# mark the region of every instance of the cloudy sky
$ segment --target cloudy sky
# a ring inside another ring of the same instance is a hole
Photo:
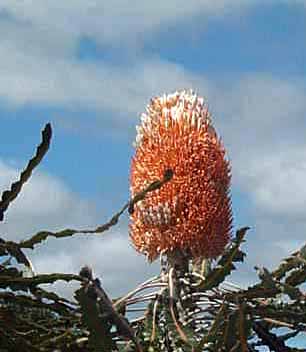
[[[0,0],[0,119],[1,123],[0,176],[0,189],[4,189],[17,177],[40,138],[40,129],[50,120],[54,129],[53,144],[44,162],[9,211],[2,226],[1,235],[14,240],[26,238],[40,229],[62,229],[68,226],[89,227],[105,222],[129,197],[129,162],[133,152],[132,143],[140,114],[152,96],[184,88],[192,88],[207,98],[215,125],[227,148],[233,171],[233,204],[236,228],[246,225],[252,226],[245,247],[249,257],[232,279],[245,286],[255,280],[253,266],[260,263],[271,269],[280,259],[301,246],[306,236],[306,40],[306,0],[202,0],[136,1],[117,0],[109,1],[77,0],[69,2],[22,0]],[[37,272],[63,271],[76,273],[83,264],[91,264],[111,295],[121,294],[158,270],[158,264],[148,265],[143,257],[135,253],[129,244],[127,228],[128,220],[126,216],[116,228],[102,236],[46,241],[31,257]]]

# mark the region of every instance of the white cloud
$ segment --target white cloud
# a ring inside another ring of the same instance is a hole
[[[203,0],[172,0],[165,2],[161,0],[150,2],[137,0],[132,3],[126,0],[104,1],[96,1],[90,0],[86,2],[78,0],[72,4],[68,2],[59,4],[49,0],[43,2],[28,0],[21,1],[17,0],[2,0],[0,9],[14,18],[17,22],[28,23],[48,33],[60,33],[73,39],[83,35],[93,37],[99,42],[104,42],[116,46],[119,42],[141,40],[147,35],[170,27],[174,24],[187,23],[197,17],[201,19],[202,26],[207,18],[214,16],[232,15],[240,12],[257,2],[253,0],[238,0],[234,3],[230,0],[221,0],[214,2]]]
[[[245,246],[247,254],[246,263],[240,267],[240,272],[235,273],[233,280],[244,283],[257,280],[253,267],[257,265],[263,265],[271,269],[284,257],[301,246],[305,242],[306,224],[305,218],[306,200],[306,189],[305,185],[306,169],[306,144],[305,140],[306,122],[306,90],[301,81],[293,79],[289,80],[283,80],[267,75],[256,73],[228,82],[218,83],[210,89],[209,99],[215,122],[227,148],[232,165],[233,181],[234,187],[240,191],[241,202],[237,199],[234,203],[244,213],[249,214],[247,225],[251,226]],[[244,220],[239,218],[241,224]]]
[[[306,109],[306,89],[304,83],[297,78],[285,79],[278,78],[268,74],[263,74],[259,72],[254,72],[221,83],[216,86],[212,98],[212,107],[215,112],[216,118],[222,130],[227,134],[226,139],[231,147],[235,148],[235,153],[238,154],[245,152],[245,148],[240,148],[247,145],[249,154],[251,147],[255,146],[264,148],[267,151],[266,147],[269,146],[270,150],[280,143],[284,145],[294,143],[294,138],[299,138],[298,142],[303,141],[303,131],[300,127],[304,124],[304,116]]]
[[[56,254],[50,254],[45,250],[33,258],[34,265],[42,272],[71,272],[78,273],[82,266],[87,265],[94,269],[94,275],[102,280],[103,287],[114,296],[122,295],[135,287],[143,281],[148,278],[155,275],[159,272],[158,263],[152,264],[148,264],[145,257],[136,253],[129,242],[127,229],[117,230],[115,229],[100,236],[81,237],[70,239],[65,239],[66,243],[65,247],[58,244],[58,250]],[[60,285],[61,291],[67,293],[72,293],[72,290],[66,285]]]
[[[74,1],[73,5],[68,2],[59,4],[49,0],[42,2],[27,0],[2,0],[0,6],[0,50],[1,60],[0,73],[1,77],[0,88],[0,99],[12,107],[32,104],[111,111],[122,114],[139,112],[145,100],[153,94],[180,86],[194,85],[195,77],[176,64],[162,61],[158,58],[145,58],[143,53],[124,66],[118,66],[103,62],[95,63],[85,63],[77,60],[75,54],[81,37],[88,37],[103,45],[116,46],[122,48],[140,46],[147,35],[162,31],[168,31],[173,25],[178,26],[182,23],[186,26],[190,21],[197,20],[200,26],[205,26],[205,19],[217,16],[231,16],[239,13],[251,5],[253,1],[238,0],[234,3],[230,0],[214,2],[203,0],[194,0],[188,1],[178,0],[150,2],[134,1],[132,6],[127,0],[105,1]],[[127,55],[127,51],[122,50],[121,55]]]
[[[111,231],[98,235],[76,235],[72,237],[60,239],[49,238],[42,244],[38,245],[34,251],[30,250],[27,251],[37,273],[50,273],[55,272],[78,273],[82,266],[88,265],[93,268],[96,276],[101,278],[106,289],[113,294],[122,294],[158,271],[157,265],[149,265],[144,257],[136,253],[129,242],[127,228],[124,224],[122,228],[115,228]],[[53,176],[35,172],[29,182],[24,187],[22,192],[7,211],[4,223],[1,223],[1,237],[8,240],[21,240],[29,237],[40,230],[60,230],[66,228],[94,228],[101,219],[94,205],[76,195],[61,181]],[[7,189],[11,183],[16,180],[18,174],[17,169],[0,160],[0,191]],[[77,285],[60,283],[56,287],[64,294],[72,294]],[[113,214],[102,214],[102,218],[107,219]]]
[[[28,236],[43,229],[58,230],[65,226],[71,226],[80,227],[93,225],[97,218],[96,210],[94,205],[80,198],[75,194],[61,181],[55,177],[42,173],[35,172],[16,199],[9,207],[5,215],[4,221],[1,225],[1,232],[5,238],[9,239],[18,240],[24,239],[24,236]],[[9,188],[10,184],[18,179],[20,171],[0,160],[0,190],[2,191]]]
[[[180,66],[155,59],[140,61],[133,64],[129,67],[116,67],[111,65],[81,64],[73,60],[54,59],[52,63],[47,60],[29,56],[9,48],[0,47],[0,55],[6,58],[0,68],[1,81],[0,86],[0,96],[11,106],[20,106],[26,104],[33,104],[55,106],[62,106],[75,109],[80,108],[110,111],[121,114],[136,114],[142,109],[145,101],[153,94],[157,94],[165,90],[174,90],[179,86],[183,87],[193,86],[200,80],[195,75],[188,73]]]
[[[256,206],[255,238],[249,237],[250,266],[265,261],[269,264],[275,263],[285,252],[284,246],[275,240],[287,239],[289,232],[291,244],[298,243],[305,227],[302,219],[306,196],[303,185],[305,177],[305,130],[306,96],[305,89],[298,80],[285,81],[266,75],[256,74],[222,83],[209,81],[206,77],[189,72],[180,65],[154,58],[139,57],[125,66],[118,66],[105,63],[81,63],[74,57],[79,38],[86,35],[103,45],[120,46],[125,42],[132,46],[140,46],[146,37],[181,23],[187,25],[197,18],[205,25],[206,19],[212,16],[227,16],[240,13],[251,5],[260,1],[227,0],[211,2],[202,0],[157,2],[135,1],[132,8],[129,1],[105,2],[81,1],[58,3],[54,1],[36,2],[32,1],[5,0],[0,3],[0,10],[9,14],[8,18],[0,16],[0,99],[13,107],[31,104],[109,110],[117,114],[134,116],[143,110],[145,104],[152,95],[163,92],[191,86],[208,97],[216,122],[228,147],[233,164],[233,180],[235,185],[247,192]],[[128,244],[127,235],[115,233],[93,239],[81,239],[75,238],[58,241],[51,240],[40,248],[34,258],[38,271],[77,271],[84,262],[93,266],[111,290],[125,290],[127,278],[135,274],[129,283],[130,287],[154,268],[145,266],[143,257],[135,256]],[[22,194],[11,207],[1,231],[12,239],[18,239],[44,228],[51,229],[69,226],[81,227],[96,223],[97,217],[91,205],[76,195],[58,179],[44,173],[35,175]],[[17,176],[16,170],[6,164],[0,163],[0,190]],[[278,224],[279,218],[286,223],[286,231],[282,230]],[[246,266],[243,270],[249,275],[250,267]],[[114,277],[121,279],[115,283]],[[271,221],[266,220],[271,215]]]
[[[179,86],[192,86],[200,80],[194,75],[185,71],[181,66],[155,58],[147,58],[141,57],[126,65],[116,65],[98,62],[94,63],[77,61],[73,53],[77,45],[77,40],[67,38],[68,44],[63,38],[67,35],[51,31],[51,35],[30,24],[24,25],[0,18],[0,50],[1,60],[0,73],[1,77],[0,86],[0,99],[10,107],[19,107],[25,105],[56,106],[74,109],[81,108],[93,110],[111,111],[122,115],[138,113],[143,107],[143,103],[153,94],[157,94],[164,90],[175,89]]]
[[[237,15],[256,4],[260,4],[262,0],[238,0],[234,3],[230,0],[225,0],[214,2],[203,0],[182,1],[178,0],[150,2],[134,1],[132,6],[127,0],[105,1],[74,1],[73,6],[69,2],[60,4],[49,0],[43,2],[27,0],[3,0],[0,5],[0,45],[1,65],[0,98],[2,103],[12,107],[18,107],[29,104],[34,104],[69,108],[74,109],[81,108],[114,112],[118,115],[135,114],[141,111],[145,102],[153,95],[163,91],[192,86],[207,94],[210,88],[206,79],[187,71],[180,65],[162,60],[158,57],[148,58],[141,51],[136,58],[128,59],[127,51],[121,50],[120,55],[126,55],[128,63],[124,65],[114,65],[102,61],[94,63],[77,61],[75,54],[81,37],[88,37],[103,45],[117,46],[123,49],[125,43],[130,47],[134,47],[133,41],[138,42],[146,36],[161,31],[167,31],[172,25],[179,26],[182,22],[186,27],[191,20],[205,26],[206,19],[216,16],[224,16],[228,18]],[[252,76],[251,81],[254,87],[248,86],[249,95],[238,102],[248,107],[250,103],[259,110],[259,106],[247,100],[253,96],[252,89],[257,90],[256,83]],[[264,89],[269,94],[269,86]],[[257,84],[261,84],[260,77]]]
[[[294,214],[301,214],[306,203],[306,192],[303,186],[303,180],[306,175],[306,149],[305,136],[306,122],[305,118],[306,112],[306,90],[299,80],[280,80],[267,75],[253,74],[234,83],[230,91],[224,87],[217,89],[212,98],[212,105],[215,111],[217,124],[228,150],[229,156],[232,161],[233,169],[233,179],[234,185],[247,192],[264,212],[290,217]]]
[[[253,193],[257,206],[264,212],[271,212],[280,216],[298,216],[305,219],[306,201],[306,189],[305,185],[306,173],[306,144],[297,149],[281,149],[272,154],[262,155],[249,161],[247,170],[241,171],[245,174],[244,181],[244,185],[249,192]]]
[[[305,129],[306,93],[299,81],[284,81],[265,75],[252,75],[236,81],[228,88],[229,83],[211,82],[202,77],[192,75],[178,66],[151,61],[140,70],[131,70],[128,84],[138,91],[128,96],[123,88],[127,82],[119,84],[122,99],[117,98],[118,103],[113,105],[114,109],[122,110],[126,104],[131,111],[136,110],[141,111],[154,90],[158,93],[161,89],[160,77],[172,74],[172,80],[164,80],[165,90],[175,89],[184,80],[208,97],[216,124],[227,145],[233,166],[233,184],[246,192],[253,203],[249,204],[250,211],[254,213],[254,223],[249,224],[253,229],[248,237],[247,249],[249,253],[246,265],[241,267],[241,273],[234,277],[236,281],[245,282],[256,276],[250,276],[254,265],[262,264],[271,267],[289,253],[278,242],[285,239],[292,242],[290,248],[301,242],[306,227],[303,221],[303,211],[306,197],[303,185],[305,177],[305,148],[304,133]],[[126,277],[130,277],[131,273],[137,273],[131,280],[131,284],[146,277],[147,269],[144,258],[135,256],[133,251],[129,248],[126,229],[120,231],[125,237],[117,242],[111,236],[99,237],[93,242],[78,238],[60,242],[50,240],[40,251],[35,260],[43,270],[56,268],[60,271],[71,270],[78,271],[80,266],[87,262],[88,253],[90,253],[90,263],[112,291],[123,289],[126,285]],[[46,207],[42,198],[33,194],[25,204],[43,203],[33,209],[33,216],[23,217],[24,207],[20,206],[20,216],[13,215],[13,207],[7,216],[12,216],[11,226],[17,226],[18,222],[12,220],[29,218],[29,222],[18,227],[18,231],[8,228],[8,232],[21,233],[33,233],[33,224],[36,223],[35,231],[57,225],[62,228],[69,224],[76,226],[81,221],[83,226],[94,222],[95,218],[83,216],[88,212],[86,202],[75,199],[71,201],[72,194],[59,182],[42,175],[43,179],[37,179],[37,190],[43,190],[51,187]],[[106,91],[105,101],[116,102],[111,95],[116,93],[110,89]],[[9,174],[8,169],[2,169],[1,175]],[[43,213],[35,216],[35,209]],[[120,82],[120,74],[114,79]],[[119,281],[114,281],[113,277],[120,277]],[[109,259],[117,257],[119,261]],[[86,247],[85,255],[81,254]],[[50,209],[51,203],[55,211]],[[121,258],[125,260],[123,266]]]

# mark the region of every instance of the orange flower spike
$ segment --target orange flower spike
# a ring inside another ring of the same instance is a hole
[[[135,205],[130,224],[130,236],[136,250],[146,255],[151,262],[161,253],[167,253],[177,250],[185,251],[195,258],[215,258],[222,253],[232,234],[232,215],[230,193],[230,184],[231,176],[229,163],[225,157],[225,150],[212,125],[210,115],[203,98],[199,97],[192,91],[180,91],[172,94],[154,98],[147,107],[146,113],[141,115],[141,125],[137,127],[136,146],[135,154],[132,159],[130,176],[132,196],[157,179],[162,179],[165,171],[170,168],[173,172],[173,178],[160,189],[148,194],[145,199]]]

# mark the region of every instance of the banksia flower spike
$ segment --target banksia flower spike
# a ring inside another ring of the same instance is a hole
[[[132,196],[157,179],[162,179],[164,174],[168,170],[173,170],[173,178],[159,189],[147,194],[146,198],[135,205],[134,211],[131,215],[130,230],[130,236],[136,250],[146,255],[151,262],[161,253],[170,253],[178,250],[189,255],[193,258],[215,258],[223,252],[225,245],[230,241],[232,226],[232,213],[229,187],[231,178],[229,161],[225,157],[225,150],[212,125],[211,118],[203,98],[199,97],[192,91],[181,91],[152,99],[141,119],[141,125],[137,127],[137,133],[135,145],[135,154],[132,159],[130,177]]]

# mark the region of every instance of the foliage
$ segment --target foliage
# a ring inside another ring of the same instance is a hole
[[[245,255],[240,248],[248,228],[239,229],[222,256],[213,264],[203,260],[200,264],[181,252],[172,258],[162,257],[160,274],[148,280],[131,292],[115,300],[111,300],[101,286],[99,279],[93,277],[90,268],[82,268],[79,275],[58,273],[37,275],[33,272],[30,260],[24,252],[25,248],[35,249],[36,245],[52,237],[59,238],[83,234],[100,234],[116,224],[124,211],[133,212],[133,206],[150,192],[162,187],[165,182],[171,182],[172,172],[168,169],[163,180],[157,180],[133,198],[105,224],[88,230],[67,229],[59,232],[42,231],[29,238],[18,243],[0,238],[0,351],[132,351],[194,351],[228,351],[235,352],[258,351],[260,346],[266,346],[272,351],[303,351],[287,347],[286,343],[288,339],[306,331],[306,295],[301,286],[306,280],[306,245],[283,260],[277,268],[271,272],[264,268],[256,268],[260,280],[256,285],[243,289],[226,282],[225,278],[235,269],[235,263],[243,262]],[[0,203],[0,220],[2,220],[10,204],[18,195],[34,169],[45,155],[50,144],[52,131],[48,123],[42,133],[42,142],[17,182],[13,183],[10,190],[4,191]],[[42,288],[41,284],[51,284],[59,280],[80,282],[80,286],[75,293],[75,300],[69,300]],[[25,266],[32,275],[26,275],[15,262]],[[274,330],[281,327],[287,328],[288,332],[281,335]],[[140,314],[132,319],[130,313]]]

